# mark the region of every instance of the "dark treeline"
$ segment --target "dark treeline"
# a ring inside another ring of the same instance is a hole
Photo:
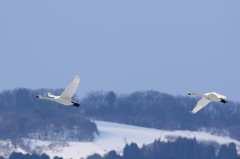
[[[51,139],[53,132],[55,137],[58,136],[55,134],[60,134],[67,129],[70,131],[75,132],[76,128],[78,133],[68,133],[74,136],[67,136],[67,140],[90,141],[94,139],[94,133],[98,133],[97,129],[96,124],[87,119],[76,107],[72,106],[67,106],[61,105],[55,102],[39,99],[36,98],[36,95],[42,94],[46,96],[48,91],[57,94],[63,90],[49,90],[43,89],[35,90],[31,90],[23,88],[19,88],[11,91],[10,90],[4,91],[0,93],[0,139],[16,139],[20,137],[25,137],[30,138],[33,136],[37,139],[47,140]],[[38,136],[35,135],[34,132],[38,132]],[[48,129],[50,125],[51,129]],[[61,135],[60,137],[63,139]],[[28,135],[31,134],[31,136]],[[48,136],[45,135],[48,134]]]
[[[123,150],[122,155],[118,155],[120,153],[113,150],[102,156],[98,154],[94,154],[86,158],[89,159],[240,159],[237,153],[236,145],[233,143],[226,145],[222,145],[218,151],[216,151],[214,145],[199,144],[196,139],[179,138],[173,142],[168,142],[166,143],[159,140],[155,140],[154,143],[148,145],[144,145],[140,149],[136,143],[127,144]],[[33,155],[13,152],[8,159],[50,159],[48,155],[44,154],[40,155],[32,154]],[[55,156],[54,159],[64,159],[61,157]],[[0,159],[4,159],[2,156]]]
[[[224,134],[240,140],[240,104],[229,101],[225,104],[218,102],[212,102],[205,107],[196,114],[192,115],[189,111],[193,109],[200,98],[196,97],[182,96],[176,96],[156,91],[140,91],[129,94],[118,95],[111,91],[109,92],[98,91],[89,93],[81,102],[83,106],[82,107],[86,116],[91,117],[95,119],[116,122],[147,127],[171,130],[193,130],[206,129],[211,132]]]
[[[156,140],[153,144],[147,145],[148,146],[144,145],[142,146],[144,147],[140,148],[135,143],[127,144],[123,150],[123,154],[121,157],[116,151],[112,150],[107,154],[103,156],[103,157],[98,154],[90,155],[92,156],[87,157],[87,159],[235,159],[238,157],[237,153],[236,146],[233,142],[228,145],[222,145],[217,154],[214,147],[210,145],[201,145],[194,139],[179,138],[174,142],[169,142],[165,143],[158,140]]]
[[[215,133],[219,133],[229,135],[234,138],[240,140],[240,114],[240,104],[229,101],[225,104],[218,102],[212,102],[194,115],[189,112],[196,104],[200,98],[197,98],[185,96],[173,96],[168,94],[155,91],[140,91],[129,94],[118,95],[113,92],[105,92],[99,91],[90,93],[84,98],[80,102],[82,106],[78,108],[71,106],[64,106],[55,102],[39,99],[35,96],[40,94],[47,96],[48,91],[56,95],[60,94],[63,90],[47,90],[45,89],[33,90],[22,88],[4,91],[0,93],[0,138],[3,139],[19,137],[20,134],[27,134],[33,130],[48,125],[54,124],[56,131],[62,130],[58,127],[66,126],[70,128],[76,125],[78,126],[82,134],[78,137],[80,141],[84,138],[93,139],[93,132],[98,133],[96,125],[85,118],[85,116],[96,119],[154,128],[172,130],[193,130],[206,129]],[[75,100],[79,102],[75,96]]]
[[[23,154],[19,152],[13,152],[8,159],[50,159],[50,157],[48,155],[44,154],[40,155],[34,154]],[[56,156],[52,159],[62,159],[64,158]],[[4,157],[0,157],[0,159],[5,159]]]

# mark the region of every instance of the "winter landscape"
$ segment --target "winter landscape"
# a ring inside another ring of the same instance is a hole
[[[112,150],[114,150],[121,155],[126,144],[135,143],[140,147],[144,144],[151,144],[154,140],[159,139],[164,142],[173,141],[178,137],[192,138],[196,138],[198,142],[206,144],[214,142],[220,144],[228,144],[232,142],[236,143],[238,150],[240,147],[240,142],[236,140],[232,139],[228,137],[223,137],[202,132],[186,131],[168,131],[146,128],[115,123],[99,121],[93,121],[96,123],[100,133],[92,142],[78,142],[64,141],[55,142],[55,146],[53,142],[45,141],[29,139],[24,139],[25,144],[29,146],[32,152],[38,152],[45,153],[52,158],[55,156],[60,156],[66,159],[71,158],[73,159],[86,158],[91,155],[97,153],[103,155],[107,153]],[[20,148],[12,148],[11,151],[26,153],[28,153]]]
[[[137,0],[125,1],[110,1],[105,0],[97,1],[75,0],[71,1],[55,0],[48,1],[16,0],[0,1],[0,126],[0,159],[240,159],[240,74],[237,70],[240,66],[240,30],[240,0],[226,1],[209,0],[193,1],[186,0],[156,1]]]
[[[155,91],[149,91],[137,92],[127,95],[118,95],[111,91],[109,92],[96,91],[89,94],[82,100],[78,102],[82,104],[81,109],[73,107],[65,107],[51,101],[43,100],[36,100],[33,94],[46,93],[50,91],[57,92],[62,90],[50,90],[42,89],[38,90],[20,89],[16,89],[12,91],[5,91],[0,94],[0,102],[5,113],[2,113],[1,132],[1,154],[5,158],[13,158],[11,153],[16,152],[24,154],[35,154],[39,155],[46,154],[51,158],[58,157],[75,159],[82,158],[91,159],[91,155],[95,159],[97,154],[103,158],[110,153],[114,151],[116,153],[115,157],[107,157],[113,159],[126,155],[127,145],[136,144],[141,151],[147,151],[144,153],[151,153],[151,149],[157,144],[166,144],[180,142],[179,138],[186,139],[186,147],[193,142],[203,148],[211,147],[213,149],[211,153],[217,156],[223,151],[223,146],[234,142],[233,148],[236,156],[240,148],[239,135],[235,132],[237,127],[236,116],[240,111],[237,103],[229,102],[226,106],[220,103],[212,103],[196,115],[191,114],[188,110],[197,102],[198,98],[175,96]],[[18,98],[17,94],[26,101],[21,103]],[[10,98],[11,106],[5,101]],[[207,118],[210,111],[212,115],[211,118]],[[231,116],[223,114],[227,111]],[[10,128],[8,123],[14,123]],[[168,112],[167,117],[164,112]],[[226,124],[229,128],[224,128]],[[197,155],[193,156],[198,159]],[[89,116],[88,120],[85,116]],[[220,118],[228,120],[220,120]],[[15,114],[16,109],[18,114]],[[220,112],[218,108],[222,109]],[[185,114],[183,117],[181,113]]]

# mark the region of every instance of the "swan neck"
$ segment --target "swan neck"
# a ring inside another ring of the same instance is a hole
[[[42,96],[38,98],[40,98],[50,100],[55,101],[54,98],[50,98]]]
[[[206,96],[202,94],[198,94],[192,93],[192,95],[204,97]]]

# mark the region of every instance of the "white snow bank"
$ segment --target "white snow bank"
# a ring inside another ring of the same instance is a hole
[[[65,158],[70,158],[75,159],[84,158],[95,153],[102,155],[106,154],[109,150],[114,150],[121,154],[123,149],[127,143],[129,144],[133,142],[137,144],[140,148],[144,144],[148,144],[154,142],[155,139],[159,139],[162,141],[168,141],[170,136],[191,138],[195,138],[199,141],[216,142],[220,144],[227,144],[231,142],[236,143],[237,147],[240,148],[240,142],[236,140],[226,137],[217,136],[202,132],[186,131],[169,131],[147,128],[141,127],[122,124],[108,122],[98,121],[94,121],[97,125],[100,135],[96,137],[93,142],[67,142],[60,144],[57,142],[53,142],[25,139],[31,149],[39,150],[37,152],[45,153],[51,157],[57,156]],[[17,151],[23,151],[18,149]]]

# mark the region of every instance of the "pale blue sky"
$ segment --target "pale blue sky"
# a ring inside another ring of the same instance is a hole
[[[72,0],[73,1],[53,0],[49,1],[45,0],[37,1],[26,0],[20,1],[11,1],[0,1],[0,72],[1,76],[0,91],[22,87],[34,89],[41,88],[62,88],[68,85],[77,74],[81,77],[81,82],[76,94],[81,98],[91,91],[103,90],[108,91],[112,90],[117,93],[130,93],[140,90],[155,90],[175,95],[186,95],[190,92],[203,93],[215,91],[226,96],[229,100],[240,101],[240,15],[240,0],[225,1],[219,0],[210,1],[206,0],[197,1],[181,0],[162,1],[158,0],[148,1],[144,0],[94,1]]]

